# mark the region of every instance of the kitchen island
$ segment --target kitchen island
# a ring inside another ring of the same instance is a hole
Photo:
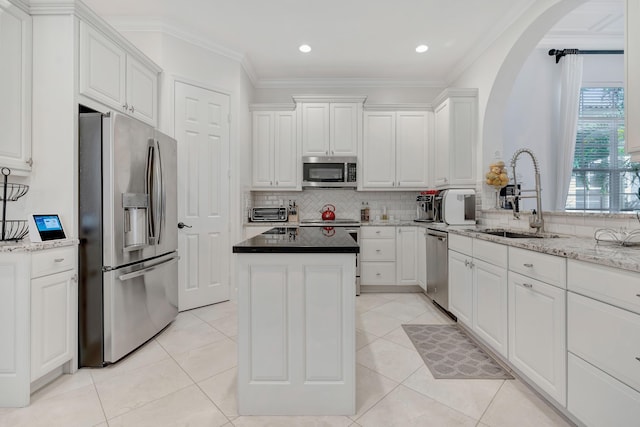
[[[357,244],[348,233],[339,228],[310,227],[306,228],[275,228],[238,244],[233,247],[233,252],[238,254],[238,413],[244,415],[355,415],[355,284]]]

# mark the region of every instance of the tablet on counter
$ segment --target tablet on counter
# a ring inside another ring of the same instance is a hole
[[[29,218],[29,228],[30,240],[33,242],[38,242],[62,239],[66,238],[59,216],[56,214],[32,214]]]

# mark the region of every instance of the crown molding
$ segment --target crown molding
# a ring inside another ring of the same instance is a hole
[[[364,103],[368,96],[353,95],[291,95],[295,103],[314,102],[341,102]]]
[[[29,13],[34,16],[53,15],[72,15],[77,17],[83,21],[90,24],[101,31],[109,38],[115,41],[122,46],[133,56],[149,68],[158,73],[162,72],[162,68],[155,63],[127,39],[120,34],[112,25],[97,14],[80,0],[55,1],[43,0],[30,0]]]
[[[0,4],[1,4],[6,7],[13,5],[24,12],[28,14],[30,11],[29,4],[22,0],[0,0]]]
[[[452,97],[478,97],[478,88],[447,88],[441,93],[433,100],[433,105],[438,105],[445,100]]]
[[[559,33],[555,34],[551,33],[540,41],[537,46],[538,49],[558,49],[573,48],[585,50],[593,49],[624,50],[624,34],[598,34],[568,35]]]
[[[181,27],[167,22],[161,18],[155,17],[142,19],[137,17],[121,17],[110,18],[109,21],[117,30],[125,32],[159,32],[173,37],[239,63],[244,70],[254,86],[257,84],[258,78],[255,70],[246,55],[212,42],[196,34]]]
[[[400,104],[365,104],[363,109],[366,111],[429,111],[433,111],[433,104],[429,103],[404,103]]]
[[[249,111],[253,112],[254,111],[293,111],[297,108],[295,103],[259,103],[257,104],[249,104]]]
[[[260,79],[255,86],[258,89],[275,89],[310,88],[377,88],[375,87],[384,88],[440,88],[448,86],[445,81],[426,81],[412,80],[390,79],[358,78],[294,78],[290,79]]]

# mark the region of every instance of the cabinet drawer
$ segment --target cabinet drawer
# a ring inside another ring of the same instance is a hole
[[[395,262],[361,262],[361,283],[364,285],[391,285],[395,284]]]
[[[461,253],[471,256],[473,253],[473,239],[469,237],[465,236],[455,235],[457,234],[448,233],[448,249],[454,250]]]
[[[628,426],[637,425],[640,415],[640,394],[627,386],[569,352],[568,357],[568,410],[587,426]]]
[[[75,247],[65,247],[61,248],[51,249],[33,253],[32,258],[32,271],[31,277],[33,278],[65,271],[76,267],[75,254]]]
[[[473,257],[506,269],[508,262],[508,246],[479,239],[473,239]]]
[[[395,239],[396,227],[392,226],[377,227],[371,226],[361,227],[361,238],[376,238]]]
[[[624,383],[640,392],[640,359],[640,340],[640,315],[635,314],[570,292],[568,296],[568,347],[570,351]]]
[[[573,260],[568,260],[567,277],[568,284],[567,285],[569,290],[594,298],[634,312],[640,314],[640,273],[633,272],[601,266]]]
[[[566,259],[561,257],[544,254],[538,252],[512,247],[508,247],[509,270],[514,271],[521,274],[562,288],[566,288]]]
[[[362,261],[395,261],[396,256],[395,245],[395,240],[387,239],[362,239],[361,244],[361,257]]]

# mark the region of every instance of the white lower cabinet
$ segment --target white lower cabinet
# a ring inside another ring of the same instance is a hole
[[[507,251],[505,246],[494,243],[458,235],[450,234],[449,239],[449,247],[456,250],[449,250],[449,310],[458,317],[458,321],[464,324],[496,352],[507,358],[508,355],[507,307],[508,303],[507,292]]]
[[[566,291],[562,289],[519,274],[509,271],[509,302],[508,306],[509,328],[509,361],[545,392],[563,406],[566,406]]]
[[[411,226],[396,227],[396,270],[397,274],[396,283],[399,285],[414,285],[418,283],[418,264],[417,260],[418,238],[418,231],[417,227]]]
[[[567,304],[568,316],[567,320],[568,364],[568,411],[588,426],[618,426],[637,425],[640,418],[640,297],[640,273],[621,270],[569,259],[567,281],[568,293]]]
[[[417,269],[418,267],[417,278],[418,284],[426,293],[427,287],[427,246],[426,242],[427,230],[426,228],[419,227],[417,231]]]
[[[497,266],[478,259],[474,259],[473,266],[474,287],[473,292],[473,330],[498,353],[508,358],[508,329],[507,325],[508,311],[508,291],[507,270],[503,267]]]
[[[76,248],[70,246],[31,252],[4,253],[0,255],[0,341],[0,407],[19,407],[29,405],[31,388],[35,389],[54,378],[43,377],[62,367],[65,372],[74,372],[77,368],[75,360],[77,353],[77,301]]]
[[[31,285],[31,381],[38,379],[52,370],[72,359],[76,348],[76,339],[73,326],[77,312],[76,275],[74,269],[69,271],[33,279]]]
[[[568,356],[568,411],[587,426],[592,427],[631,426],[637,425],[640,418],[640,394],[636,391],[578,357],[570,352]]]
[[[361,285],[418,285],[418,260],[417,256],[418,246],[418,227],[412,226],[361,226],[360,245]]]
[[[473,293],[473,272],[469,265],[472,261],[472,257],[455,251],[449,250],[448,264],[449,280],[449,311],[456,316],[459,322],[472,329]]]

